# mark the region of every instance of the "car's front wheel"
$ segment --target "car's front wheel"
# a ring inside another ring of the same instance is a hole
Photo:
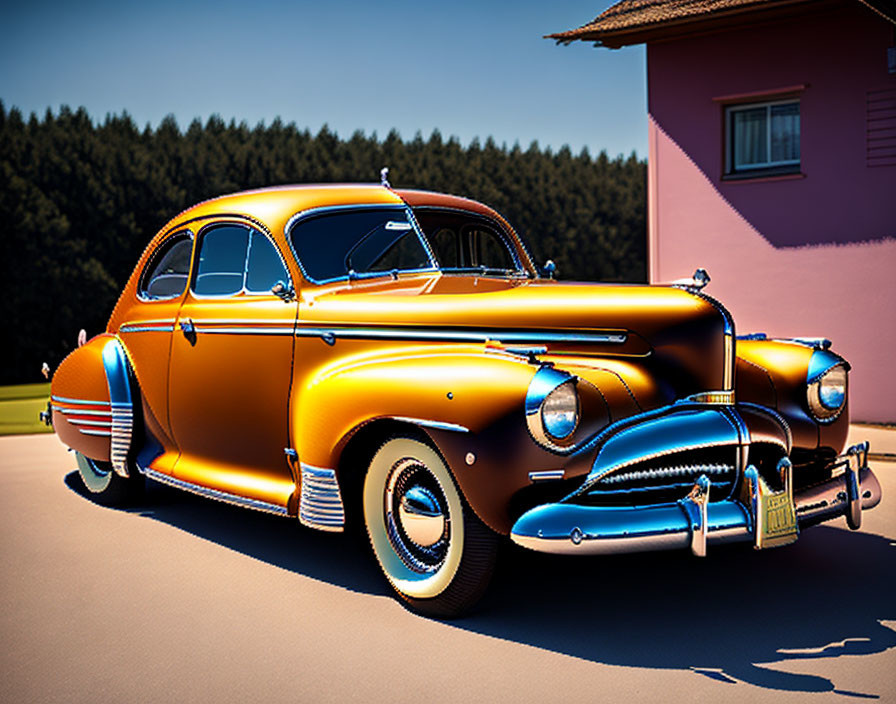
[[[142,498],[145,486],[145,478],[133,468],[130,470],[131,476],[127,478],[120,477],[112,468],[111,463],[98,461],[85,456],[79,452],[75,452],[80,476],[85,487],[90,493],[94,501],[100,504],[113,507],[130,505]]]
[[[479,520],[462,498],[444,461],[433,447],[416,439],[402,436],[393,438],[384,443],[374,455],[369,465],[363,488],[363,505],[366,528],[375,555],[390,584],[413,609],[426,615],[442,617],[457,616],[470,608],[483,595],[492,574],[499,537]]]

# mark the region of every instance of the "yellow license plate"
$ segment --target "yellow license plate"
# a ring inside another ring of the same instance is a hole
[[[798,528],[793,501],[786,491],[769,493],[762,493],[760,497],[758,534],[757,539],[757,548],[763,548],[774,547],[790,543],[796,540],[798,536]]]

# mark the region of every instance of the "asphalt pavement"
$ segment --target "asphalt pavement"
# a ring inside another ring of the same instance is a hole
[[[236,508],[153,484],[142,507],[123,511],[101,507],[83,495],[73,458],[53,435],[0,437],[0,644],[0,702],[494,702],[750,701],[761,702],[896,700],[896,462],[872,462],[883,487],[882,505],[865,514],[861,532],[850,532],[843,519],[805,531],[796,545],[759,552],[743,546],[718,547],[702,560],[685,553],[640,554],[605,558],[559,558],[508,548],[502,555],[497,577],[476,614],[443,623],[414,615],[393,599],[362,543],[348,536],[312,532],[291,520]]]

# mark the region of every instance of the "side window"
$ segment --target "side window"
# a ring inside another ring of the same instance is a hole
[[[448,227],[440,227],[432,233],[428,235],[430,243],[440,266],[444,268],[452,269],[460,266],[459,239],[457,233],[452,229]]]
[[[252,229],[250,238],[246,280],[245,287],[248,293],[269,294],[273,286],[279,282],[289,283],[289,275],[274,245],[262,234]]]
[[[348,276],[383,273],[393,271],[429,269],[432,265],[422,242],[403,208],[366,208],[357,210],[326,214],[301,220],[291,229],[290,236],[296,254],[307,276],[318,283]]]
[[[496,224],[476,214],[459,211],[421,208],[415,211],[415,215],[435,254],[441,269],[449,272],[494,273],[521,272],[522,268],[515,257],[508,240]]]
[[[151,259],[140,280],[139,295],[143,298],[153,300],[163,300],[177,297],[182,294],[186,287],[188,279],[193,240],[189,233],[180,233],[170,238],[160,246]]]
[[[514,270],[516,266],[509,250],[500,236],[488,228],[476,224],[465,228],[470,255],[469,260],[471,266],[491,269]]]
[[[270,294],[273,286],[280,280],[288,284],[289,276],[273,244],[262,234],[246,226],[233,224],[214,226],[203,232],[200,238],[195,280],[192,288],[197,295],[214,296],[226,296],[240,293],[261,294]]]
[[[243,289],[244,275],[249,235],[249,229],[243,226],[233,225],[224,225],[208,230],[202,234],[199,245],[197,271],[193,291],[199,295],[220,296],[238,293]]]

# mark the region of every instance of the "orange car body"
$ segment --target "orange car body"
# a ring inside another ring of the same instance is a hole
[[[674,424],[691,418],[713,436],[708,446],[731,445],[733,474],[727,494],[744,509],[746,535],[755,534],[756,510],[751,515],[747,465],[786,458],[823,482],[833,482],[849,424],[846,402],[830,418],[818,419],[807,401],[807,383],[814,367],[847,367],[820,342],[737,339],[728,312],[700,291],[700,281],[660,286],[561,283],[541,274],[508,224],[492,209],[464,198],[368,185],[276,187],[221,197],[199,204],[172,219],[149,244],[122,293],[104,332],[73,352],[53,375],[52,422],[61,440],[95,462],[110,462],[120,475],[136,472],[217,498],[299,518],[310,527],[341,531],[356,502],[358,482],[374,449],[402,429],[416,433],[441,454],[468,505],[488,528],[506,536],[528,510],[559,501],[593,475],[603,455],[624,451],[624,433],[660,419],[651,438],[675,432]],[[516,269],[502,272],[434,266],[346,275],[319,282],[308,275],[290,233],[309,216],[383,206],[408,215],[408,222],[386,223],[386,229],[419,228],[434,213],[486,223],[508,250]],[[286,274],[280,289],[204,296],[196,291],[203,272],[197,245],[208,231],[237,225],[272,244]],[[545,441],[527,420],[527,403],[535,377],[543,369],[561,370],[577,387],[576,426],[567,437]],[[180,237],[191,259],[179,293],[149,297],[146,280],[168,243]],[[551,544],[521,534],[521,544],[561,552],[601,541],[598,534],[577,537],[568,524]],[[624,460],[618,467],[644,466],[651,456],[686,454],[688,463],[706,443],[687,440]],[[720,440],[709,428],[724,422],[740,426]],[[867,487],[875,483],[858,450],[857,470]],[[880,491],[868,489],[864,507],[875,504]],[[796,477],[790,492],[814,486]],[[639,506],[635,491],[622,504]],[[691,546],[700,543],[689,524]]]

